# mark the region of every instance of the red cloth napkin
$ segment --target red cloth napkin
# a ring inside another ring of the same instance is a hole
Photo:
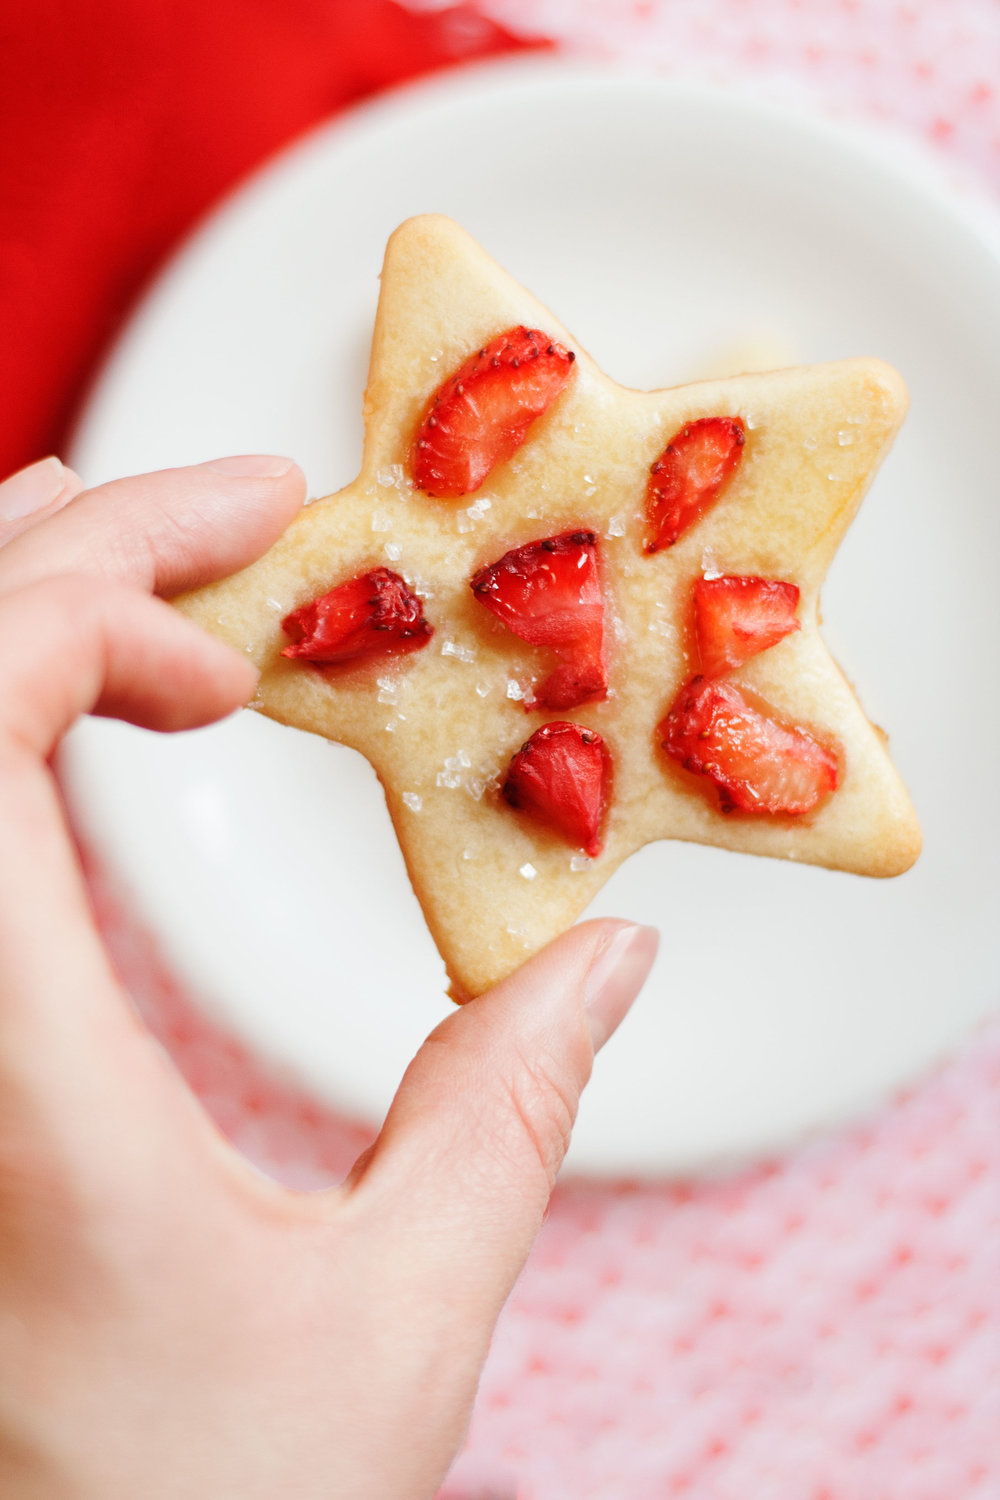
[[[388,0],[33,0],[0,0],[0,476],[65,444],[67,430],[88,381],[148,277],[185,231],[221,194],[269,154],[324,117],[370,93],[447,64],[510,50],[523,44],[464,4],[428,15],[413,14]]]

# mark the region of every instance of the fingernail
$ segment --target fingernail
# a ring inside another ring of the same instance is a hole
[[[658,949],[659,935],[654,927],[630,924],[619,929],[595,957],[586,980],[584,998],[594,1051],[598,1051],[618,1027],[640,990],[652,966]]]
[[[26,517],[44,509],[57,500],[69,482],[71,472],[54,456],[50,456],[17,472],[0,485],[0,520],[11,521]]]
[[[287,457],[263,454],[227,456],[211,460],[199,466],[231,477],[276,478],[285,475],[294,466],[294,460]]]

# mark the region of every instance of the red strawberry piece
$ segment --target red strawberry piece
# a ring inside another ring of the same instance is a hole
[[[480,569],[473,577],[470,585],[477,599],[516,635],[533,645],[554,648],[562,664],[538,687],[536,699],[524,706],[564,711],[607,695],[607,670],[604,648],[604,607],[597,533],[579,529],[510,550],[496,562]]]
[[[745,439],[745,424],[737,417],[707,417],[687,424],[675,434],[652,466],[647,491],[647,517],[649,529],[644,551],[651,553],[673,544],[716,500],[740,463]]]
[[[697,676],[684,687],[659,729],[666,752],[694,774],[705,776],[718,788],[721,811],[798,815],[811,811],[822,799],[837,788],[839,778],[838,763],[834,752],[801,728],[789,728],[756,709],[733,685]]]
[[[695,584],[693,593],[696,636],[703,674],[709,677],[723,676],[801,627],[796,615],[800,591],[794,584],[751,576],[726,575],[714,578],[701,578]]]
[[[479,489],[496,465],[511,457],[525,440],[529,427],[563,391],[572,375],[575,354],[539,331],[520,326],[507,330],[470,356],[434,393],[420,421],[411,458],[416,486],[437,497],[455,498]]]
[[[409,589],[403,578],[391,570],[379,568],[348,581],[286,616],[281,627],[293,640],[281,653],[286,657],[304,659],[316,664],[344,664],[370,656],[403,654],[426,645],[434,631],[423,615],[423,601]]]
[[[502,790],[507,802],[557,832],[572,845],[581,847],[588,856],[595,857],[602,851],[601,827],[611,788],[612,762],[602,737],[594,731],[572,722],[554,722],[543,725],[526,741],[511,760]]]

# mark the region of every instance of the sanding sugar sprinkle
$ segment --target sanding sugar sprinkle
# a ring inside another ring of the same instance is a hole
[[[476,660],[476,650],[474,646],[457,641],[452,637],[448,637],[441,643],[440,652],[442,656],[451,657],[466,663],[470,663]]]
[[[458,532],[465,534],[472,530],[479,521],[483,520],[492,503],[490,498],[484,496],[458,514]]]
[[[480,801],[488,788],[498,789],[499,785],[499,772],[494,769],[485,774],[470,778],[465,784],[465,789],[474,801]]]
[[[436,784],[440,787],[451,789],[459,788],[463,783],[465,771],[471,768],[471,762],[465,750],[461,748],[456,755],[445,759],[443,767],[436,775]]]

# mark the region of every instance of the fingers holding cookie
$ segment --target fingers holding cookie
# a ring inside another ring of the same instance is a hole
[[[81,493],[83,481],[59,464],[66,481],[58,495],[46,497],[41,492],[56,485],[55,460],[47,460],[9,479],[0,491],[0,593],[58,574],[101,574],[170,596],[238,571],[265,551],[287,527],[305,499],[305,477],[293,460],[271,454],[220,458],[192,467],[165,470],[112,482]],[[5,536],[5,489],[8,530]]]
[[[426,1305],[432,1317],[455,1315],[461,1324],[486,1327],[508,1294],[536,1236],[568,1144],[581,1092],[589,1079],[593,1057],[622,1020],[650,971],[658,948],[656,931],[625,921],[603,919],[583,923],[566,932],[493,989],[455,1012],[433,1032],[409,1067],[375,1145],[359,1162],[347,1186],[357,1213],[367,1212],[393,1236],[403,1233],[411,1252],[408,1274],[418,1262],[427,1280]],[[434,1295],[433,1288],[448,1285],[448,1298]]]

